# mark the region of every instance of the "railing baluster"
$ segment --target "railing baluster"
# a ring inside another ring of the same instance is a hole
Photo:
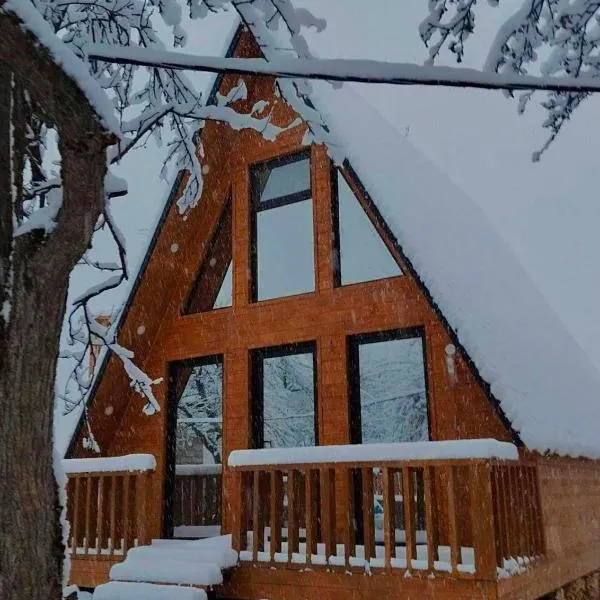
[[[91,496],[92,480],[91,476],[87,476],[86,481],[85,513],[85,535],[84,539],[83,548],[84,554],[87,554],[89,549],[90,544],[89,544],[91,532],[90,520],[91,518]]]
[[[394,471],[388,467],[383,467],[383,487],[384,535],[385,567],[387,571],[391,571],[391,561],[395,556],[395,500],[394,477]]]
[[[343,483],[344,496],[343,503],[343,524],[344,561],[346,569],[350,569],[350,558],[355,555],[354,517],[353,507],[354,503],[352,472],[350,468],[338,469]]]
[[[518,478],[518,497],[519,511],[521,523],[521,556],[530,556],[530,533],[531,521],[529,515],[529,497],[526,473],[527,466],[522,465],[517,468]]]
[[[79,503],[80,487],[80,477],[76,475],[72,478],[74,489],[73,519],[72,526],[72,536],[71,551],[74,557],[77,550],[79,537],[80,509]]]
[[[113,556],[115,547],[116,527],[116,497],[117,479],[115,475],[111,475],[110,500],[110,532],[109,534],[110,538],[108,542],[108,552],[109,556]]]
[[[337,551],[336,545],[335,524],[335,471],[329,467],[321,468],[321,519],[322,535],[325,546],[325,551],[327,560],[332,556],[336,555]]]
[[[283,508],[282,485],[282,472],[274,469],[270,474],[270,493],[271,497],[270,512],[270,553],[271,561],[275,561],[275,554],[281,552],[281,515]]]
[[[260,495],[261,472],[258,470],[253,471],[253,510],[252,514],[253,536],[253,560],[257,561],[259,551],[262,552],[264,548],[264,535],[263,512]]]
[[[410,570],[412,566],[412,561],[416,559],[416,540],[415,523],[414,500],[415,489],[414,482],[414,473],[413,469],[409,467],[402,468],[402,491],[403,499],[404,521],[406,559],[406,567]]]
[[[445,467],[448,503],[448,523],[451,571],[455,573],[461,558],[460,555],[461,551],[459,545],[456,496],[455,468],[452,466]]]
[[[131,501],[130,496],[130,475],[126,473],[123,477],[123,530],[122,547],[123,555],[125,555],[131,546],[130,539],[130,505]]]
[[[510,538],[509,556],[516,558],[519,554],[519,534],[520,536],[517,508],[516,506],[517,500],[515,489],[515,473],[512,465],[507,465],[507,489],[509,512],[508,510]]]
[[[510,558],[511,554],[511,531],[510,516],[509,489],[508,468],[505,464],[499,467],[500,471],[500,484],[502,493],[501,505],[502,503],[502,517],[504,525],[504,537],[503,541],[504,553],[500,558],[500,562],[499,566],[503,568],[504,560]]]
[[[292,562],[293,553],[298,552],[299,548],[299,532],[298,519],[297,500],[296,493],[298,485],[297,480],[297,476],[298,472],[293,469],[288,470],[287,491],[287,498],[288,502],[287,509],[288,548],[288,562]]]
[[[504,553],[504,524],[502,512],[501,491],[499,481],[499,466],[494,464],[491,471],[492,479],[493,508],[494,514],[495,537],[496,547],[496,562],[497,566],[500,566],[502,557]]]
[[[374,499],[373,472],[373,468],[361,468],[362,490],[363,531],[363,538],[365,560],[369,560],[376,557],[375,546],[374,511]]]
[[[438,553],[438,534],[437,511],[436,501],[434,489],[435,481],[435,469],[432,467],[424,467],[424,484],[425,510],[427,545],[428,571],[433,571],[435,567],[435,563]]]
[[[104,514],[104,485],[105,477],[101,474],[98,478],[97,491],[96,525],[96,538],[95,551],[97,555],[101,555],[103,536]]]
[[[545,553],[544,531],[542,523],[542,509],[541,505],[538,479],[539,475],[537,465],[531,469],[531,475],[533,491],[534,518],[535,550],[535,555],[539,556]]]
[[[317,484],[316,477],[317,473],[310,469],[305,470],[305,485],[306,507],[306,546],[307,564],[312,564],[312,555],[317,553]]]

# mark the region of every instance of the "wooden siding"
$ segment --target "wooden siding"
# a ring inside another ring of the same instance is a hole
[[[149,418],[141,413],[143,400],[131,391],[120,361],[111,358],[95,395],[91,411],[91,423],[104,454],[113,455],[144,451],[156,455],[159,467],[153,477],[152,535],[160,535],[164,472],[167,387],[167,366],[169,361],[214,354],[225,355],[224,458],[232,449],[247,448],[250,442],[249,349],[311,339],[317,342],[319,437],[322,444],[349,443],[347,335],[414,326],[424,327],[431,439],[486,437],[508,440],[512,438],[462,357],[457,352],[454,375],[448,372],[446,350],[451,340],[436,312],[410,275],[341,287],[334,287],[330,163],[323,146],[313,146],[311,154],[314,209],[316,290],[312,293],[251,304],[249,284],[249,165],[299,149],[306,128],[302,125],[283,133],[272,143],[253,130],[234,131],[224,124],[208,122],[202,135],[208,169],[199,206],[182,218],[175,203],[169,211],[136,294],[119,335],[120,344],[134,351],[137,363],[152,376],[165,378],[154,390],[163,411]],[[230,196],[232,200],[233,260],[233,308],[182,315],[184,305]],[[275,95],[272,78],[247,78],[248,100],[238,103],[237,110],[249,110],[258,99],[269,98],[271,121],[282,126],[291,123],[297,115]],[[224,478],[224,528],[229,528],[227,505],[240,500],[225,469]],[[255,51],[243,36],[237,55],[247,55]],[[238,77],[225,77],[221,86],[224,92],[237,82]],[[79,439],[75,444],[75,456],[87,456]],[[403,260],[391,242],[386,240],[401,265]],[[141,336],[137,330],[142,324],[145,330]]]

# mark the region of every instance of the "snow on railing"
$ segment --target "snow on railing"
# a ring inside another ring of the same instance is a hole
[[[184,476],[203,475],[207,476],[212,475],[220,475],[222,472],[222,464],[178,464],[175,468],[175,472],[177,476]]]
[[[66,474],[93,473],[137,472],[155,471],[156,465],[156,460],[154,456],[150,454],[131,454],[123,456],[73,459],[63,459],[63,468]]]
[[[541,514],[536,463],[519,459],[517,448],[513,444],[485,439],[475,440],[232,451],[229,461],[235,480],[235,489],[242,490],[242,495],[232,502],[233,518],[232,543],[243,561],[283,564],[328,565],[372,569],[420,571],[433,576],[442,571],[454,576],[493,580],[511,557],[526,557],[530,563],[544,554]]]
[[[321,463],[326,464],[333,464],[368,462],[487,459],[518,460],[519,456],[517,448],[514,444],[493,439],[473,439],[469,440],[434,441],[380,444],[367,444],[339,445],[247,450],[235,450],[229,455],[228,466],[235,467],[270,465],[292,465]]]

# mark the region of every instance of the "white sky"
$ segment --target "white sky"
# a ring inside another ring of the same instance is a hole
[[[453,90],[437,88],[356,85],[356,89],[376,106],[391,123],[480,205],[520,257],[528,271],[592,360],[600,367],[600,250],[600,203],[596,197],[600,135],[596,135],[600,105],[598,99],[590,100],[579,110],[540,163],[531,163],[531,154],[546,138],[541,127],[544,113],[532,105],[524,116],[517,116],[515,103],[498,92]],[[419,38],[417,27],[426,10],[426,2],[380,0],[296,0],[329,22],[324,33],[306,35],[318,56],[338,58],[367,58],[422,63],[428,55]],[[129,181],[130,195],[114,201],[114,213],[127,239],[130,266],[137,266],[152,233],[152,228],[170,185],[158,178],[164,151],[152,143],[127,159],[117,171]],[[522,0],[504,0],[497,10],[482,1],[475,35],[468,42],[464,66],[480,68],[486,57],[488,47],[500,23],[518,7]],[[216,55],[222,53],[232,22],[231,15],[217,15],[189,25],[189,43],[185,51]],[[114,293],[106,303],[118,303],[120,298]],[[79,277],[75,288],[90,284]],[[446,56],[444,63],[453,65],[453,58]]]

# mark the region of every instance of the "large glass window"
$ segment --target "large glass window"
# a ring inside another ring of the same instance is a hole
[[[221,358],[212,358],[195,365],[182,366],[178,370],[176,386],[181,392],[177,403],[176,422],[176,465],[222,464],[223,392],[223,364]]]
[[[313,207],[310,183],[310,161],[308,153],[301,153],[254,166],[251,173],[252,191],[252,300],[263,300],[315,291],[314,260]]]
[[[428,413],[423,339],[418,330],[389,332],[351,337],[349,344],[349,355],[351,371],[352,433],[353,443],[382,443],[422,441],[428,439]]]
[[[310,446],[317,444],[316,405],[316,356],[314,343],[290,346],[271,348],[254,351],[252,358],[253,368],[253,434],[255,447],[287,447]]]
[[[340,171],[336,169],[336,179],[334,183],[334,200],[337,199],[337,207],[338,223],[337,249],[338,255],[338,284],[344,285],[402,275],[402,271],[347,181]]]

